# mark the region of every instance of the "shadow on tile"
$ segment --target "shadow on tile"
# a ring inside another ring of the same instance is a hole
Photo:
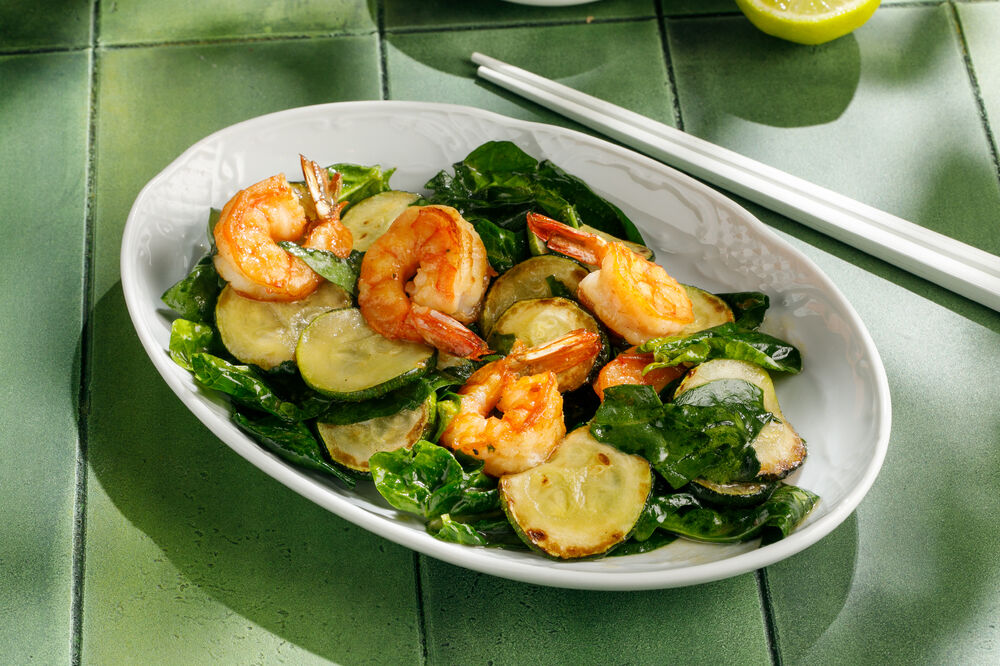
[[[135,637],[150,632],[148,646],[166,643],[179,652],[166,661],[201,653],[224,635],[235,654],[244,649],[246,656],[293,650],[287,643],[342,664],[386,659],[385,663],[413,663],[419,659],[412,553],[333,516],[250,466],[196,421],[162,380],[143,351],[126,312],[120,282],[108,291],[94,309],[93,396],[89,427],[84,650],[86,660],[108,661]]]

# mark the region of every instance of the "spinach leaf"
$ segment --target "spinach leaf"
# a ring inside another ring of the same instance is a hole
[[[641,351],[654,353],[655,362],[645,367],[647,371],[658,368],[674,366],[682,363],[697,364],[711,359],[722,358],[749,361],[769,370],[797,373],[801,370],[801,355],[797,348],[786,342],[761,332],[741,329],[735,323],[731,322],[697,332],[689,336],[656,338],[640,346]]]
[[[217,390],[230,396],[239,404],[271,414],[287,422],[301,421],[316,415],[312,412],[315,406],[305,410],[295,403],[282,399],[275,392],[252,367],[233,364],[219,357],[205,353],[196,353],[191,355],[190,360],[195,380],[207,388]]]
[[[339,163],[326,168],[331,177],[336,173],[340,173],[342,178],[340,194],[338,200],[348,202],[348,208],[366,198],[390,189],[389,180],[395,169],[390,169],[383,172],[380,166],[362,166],[353,164]]]
[[[733,313],[736,327],[745,330],[756,330],[761,324],[769,307],[769,297],[761,292],[736,292],[715,294],[728,305]]]
[[[433,385],[421,378],[385,395],[364,401],[351,403],[343,402],[332,402],[329,406],[318,418],[320,422],[335,425],[346,425],[392,415],[402,411],[416,409],[429,398],[433,391]]]
[[[608,556],[617,556],[646,553],[655,550],[671,543],[677,539],[677,535],[661,530],[656,530],[645,539],[641,541],[631,538],[613,549]]]
[[[468,220],[476,230],[482,240],[487,253],[488,261],[497,273],[504,273],[515,265],[529,256],[527,248],[526,236],[524,231],[514,231],[503,228],[482,217],[470,217]]]
[[[513,232],[524,233],[526,229],[526,212],[542,212],[575,228],[584,224],[626,240],[643,243],[641,235],[622,211],[596,194],[582,181],[548,161],[539,162],[512,143],[505,141],[486,142],[474,150],[463,161],[453,164],[453,174],[441,171],[425,185],[434,193],[428,198],[429,202],[453,206],[467,218],[476,217],[486,218],[499,227]],[[502,272],[499,266],[493,267]]]
[[[172,322],[168,348],[170,356],[177,364],[187,370],[192,372],[191,358],[193,354],[211,352],[215,345],[215,330],[208,325],[180,318]]]
[[[277,244],[289,253],[303,260],[314,271],[329,281],[353,294],[357,294],[357,282],[363,257],[363,253],[353,250],[347,258],[342,258],[329,251],[303,247],[291,241],[282,241]]]
[[[279,456],[297,465],[331,474],[344,482],[350,487],[354,487],[356,479],[335,465],[328,462],[323,455],[321,446],[308,427],[302,422],[290,423],[270,415],[254,417],[236,411],[232,415],[233,421],[257,441]]]
[[[751,443],[771,415],[764,409],[761,389],[742,380],[722,380],[703,385],[686,392],[684,401],[663,404],[652,387],[644,385],[622,385],[606,389],[604,400],[591,422],[591,432],[595,438],[627,452],[642,455],[673,488],[679,488],[692,479],[702,476],[721,482],[748,480],[759,472],[759,463]]]
[[[762,535],[765,542],[778,540],[790,534],[812,510],[819,498],[809,490],[782,484],[767,501],[755,507],[726,509],[718,509],[704,506],[692,495],[685,493],[656,496],[646,506],[632,538],[640,542],[650,538],[658,528],[694,540],[721,543],[731,543],[745,541]]]
[[[194,267],[188,275],[165,291],[161,298],[163,302],[185,319],[201,323],[210,323],[214,321],[214,309],[220,292],[224,284],[216,270],[211,255],[206,255]]]
[[[469,545],[496,547],[521,550],[526,550],[527,546],[520,539],[509,522],[503,514],[491,514],[458,519],[446,513],[428,523],[427,530],[434,537],[444,541]]]
[[[424,440],[418,440],[412,448],[374,454],[368,461],[376,489],[393,507],[430,519],[447,514],[453,515],[476,514],[499,510],[499,497],[495,481],[481,472],[482,462],[467,470],[450,451]]]

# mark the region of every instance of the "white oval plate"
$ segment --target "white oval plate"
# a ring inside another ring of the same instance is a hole
[[[272,477],[339,516],[388,539],[441,560],[481,572],[542,585],[584,589],[621,590],[665,588],[700,583],[752,571],[797,553],[829,533],[855,509],[877,476],[887,449],[891,417],[889,393],[883,364],[867,330],[849,303],[818,267],[735,203],[687,176],[637,153],[574,131],[516,120],[473,108],[427,103],[379,101],[328,104],[288,110],[252,119],[220,131],[196,143],[147,184],[134,203],[124,231],[121,256],[122,283],[128,310],[143,346],[164,380],[196,417],[231,448]],[[629,214],[669,272],[681,281],[715,292],[757,290],[769,293],[772,305],[763,329],[796,344],[802,352],[805,371],[777,382],[783,413],[809,443],[809,459],[790,481],[821,495],[820,503],[800,528],[785,540],[759,548],[757,542],[733,545],[700,544],[682,540],[650,553],[585,561],[555,562],[533,553],[464,546],[438,541],[425,532],[420,522],[389,507],[367,482],[350,491],[332,481],[294,467],[259,447],[231,423],[225,401],[197,387],[190,375],[167,358],[170,318],[159,296],[184,275],[207,250],[206,223],[210,207],[221,207],[237,190],[276,173],[297,174],[299,152],[321,163],[349,162],[399,168],[392,178],[394,188],[421,191],[427,180],[488,140],[511,140],[536,158],[547,158],[582,179]]]

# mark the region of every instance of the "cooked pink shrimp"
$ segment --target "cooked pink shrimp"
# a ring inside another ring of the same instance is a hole
[[[440,443],[450,448],[483,460],[485,473],[494,476],[520,472],[544,462],[565,435],[562,406],[563,402],[555,372],[583,363],[591,362],[600,350],[601,342],[598,334],[581,328],[553,341],[529,350],[519,340],[509,356],[480,367],[457,393],[461,396],[461,409],[441,434]],[[502,412],[502,417],[492,415],[496,411]]]
[[[660,266],[641,257],[621,243],[607,241],[595,235],[571,227],[539,214],[529,213],[527,219],[529,228],[546,243],[549,248],[599,268],[584,278],[578,285],[577,296],[606,326],[633,345],[639,345],[652,338],[677,334],[686,325],[694,321],[692,304],[684,288]]]
[[[485,342],[463,325],[476,319],[492,270],[488,262],[485,248],[477,232],[454,208],[434,205],[408,207],[369,248],[363,258],[358,285],[358,302],[361,312],[369,326],[387,338],[421,341],[457,356],[477,359],[490,351]]]
[[[218,252],[214,260],[217,271],[240,294],[253,299],[272,301],[293,301],[309,296],[324,280],[300,259],[291,255],[278,245],[278,241],[300,241],[306,247],[331,251],[340,256],[348,256],[352,243],[351,232],[339,222],[339,212],[342,206],[335,203],[340,181],[339,174],[330,182],[324,168],[302,157],[302,168],[309,185],[319,219],[311,222],[294,191],[283,174],[272,176],[237,193],[224,207],[214,229],[214,236]]]

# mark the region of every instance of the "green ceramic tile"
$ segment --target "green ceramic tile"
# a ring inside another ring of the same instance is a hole
[[[1000,32],[1000,3],[993,2],[980,4],[961,4],[956,6],[962,29],[968,49],[969,56],[989,122],[991,126],[996,149],[1000,153],[1000,139],[997,134],[1000,130],[1000,48],[998,48],[997,36]]]
[[[693,587],[644,592],[614,593],[578,591],[534,586],[479,574],[421,557],[428,664],[596,664],[771,664],[756,582],[753,574]]]
[[[1000,502],[995,489],[1000,480],[1000,460],[996,453],[1000,423],[995,405],[1000,386],[1000,313],[994,313],[992,331],[816,249],[795,241],[839,285],[866,323],[885,363],[892,395],[893,425],[888,454],[877,482],[854,514],[830,535],[802,553],[766,570],[783,664],[877,663],[980,664],[1000,662],[1000,628],[996,622],[1000,583],[1000,560],[996,555],[996,535],[1000,529]],[[928,349],[928,343],[963,352],[949,354],[946,364],[929,362],[914,349]]]
[[[677,19],[667,24],[685,130],[692,133],[991,252],[1000,252],[1000,187],[948,6],[886,8],[855,33],[825,45],[808,49],[769,38],[738,18]]]
[[[468,59],[472,52],[479,51],[668,123],[673,123],[673,104],[670,96],[658,29],[654,20],[493,30],[397,34],[387,36],[388,94],[394,99],[446,102],[480,107],[510,116],[581,129],[575,123],[489,83],[475,79],[475,67]],[[627,52],[617,45],[625,42],[632,44]],[[566,44],[565,48],[551,49],[552,43]]]
[[[129,2],[114,0],[99,3],[99,41],[103,44],[139,43],[226,39],[231,38],[368,33],[375,31],[375,0],[300,0],[290,3],[277,0],[225,0],[213,2],[200,2],[193,0],[166,3],[155,0],[134,0]]]
[[[0,500],[4,516],[0,524],[0,643],[4,648],[4,659],[12,663],[68,663],[70,656],[75,491],[78,438],[77,416],[80,387],[80,352],[83,315],[83,260],[85,240],[86,165],[89,99],[89,57],[84,53],[0,57],[0,80],[5,94],[0,95],[0,141],[4,156],[0,186],[0,197],[6,212],[0,220],[8,263],[0,281],[0,300],[7,315],[0,320],[0,383],[3,407],[0,413]]]
[[[734,0],[659,0],[664,16],[715,15],[723,13],[739,13],[739,9]],[[881,0],[881,6],[910,2],[912,5],[912,0]]]
[[[378,48],[374,36],[307,40],[273,41],[244,44],[164,47],[104,51],[99,59],[97,209],[96,282],[100,295],[118,280],[118,243],[127,214],[142,186],[194,142],[225,126],[266,113],[315,103],[380,98]]]
[[[476,0],[472,2],[454,2],[450,0],[424,0],[420,2],[409,0],[384,0],[385,25],[388,30],[422,28],[431,28],[505,25],[647,17],[655,15],[655,0],[611,0],[564,7],[533,6],[500,0]],[[552,45],[547,45],[545,50],[551,49]]]
[[[23,49],[40,49],[78,47],[90,45],[92,6],[94,0],[59,0],[41,3],[36,0],[7,0],[0,4],[0,51]]]
[[[231,45],[110,50],[99,54],[96,211],[91,406],[88,435],[88,482],[82,656],[84,663],[168,663],[361,662],[415,663],[420,657],[413,555],[338,518],[289,491],[242,460],[196,421],[158,376],[138,342],[125,309],[116,260],[122,227],[133,198],[149,178],[201,136],[237,121],[282,108],[328,101],[379,97],[378,64],[374,37]]]

